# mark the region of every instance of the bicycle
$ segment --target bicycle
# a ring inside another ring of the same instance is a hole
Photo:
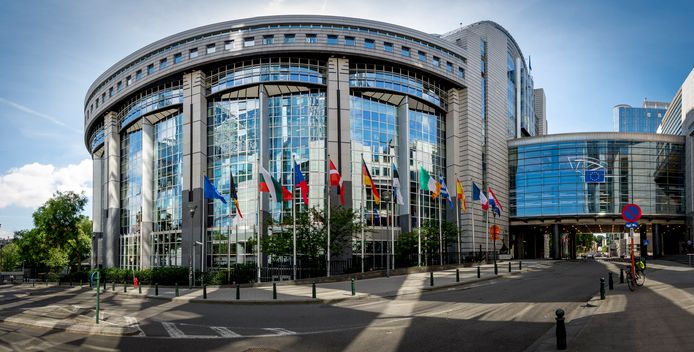
[[[627,275],[627,283],[629,290],[633,292],[636,288],[644,285],[645,281],[645,272],[646,265],[645,261],[639,258],[635,262],[635,267],[633,271],[632,271],[630,266]]]

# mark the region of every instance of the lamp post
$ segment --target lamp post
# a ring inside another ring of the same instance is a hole
[[[195,213],[198,205],[188,203],[188,205],[191,218],[191,245],[189,255],[189,289],[191,289],[194,281],[194,270],[193,251],[195,250],[194,229],[195,227],[193,223]]]

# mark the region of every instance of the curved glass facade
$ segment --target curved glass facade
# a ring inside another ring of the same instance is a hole
[[[440,176],[445,176],[446,159],[445,140],[446,132],[444,115],[432,113],[410,110],[409,117],[410,187],[411,208],[410,213],[414,215],[411,218],[413,228],[417,228],[418,205],[421,201],[421,220],[423,225],[427,220],[439,220],[439,210],[445,209],[446,205],[441,203],[441,198],[434,199],[426,192],[419,191],[419,167],[423,167],[430,175],[438,180]],[[450,193],[453,194],[455,187],[454,180],[445,180]]]
[[[365,88],[373,88],[387,90],[405,94],[422,99],[443,109],[447,109],[447,92],[437,81],[413,72],[403,68],[377,64],[355,64],[350,66],[350,87]]]
[[[619,215],[624,204],[633,203],[640,205],[645,215],[685,215],[684,162],[684,144],[644,141],[596,140],[543,143],[509,147],[510,202],[510,215],[517,218],[563,215]],[[604,183],[590,181],[591,171],[596,171],[599,177],[604,172]]]
[[[120,219],[121,267],[132,269],[140,267],[140,240],[142,213],[142,130],[135,130],[137,131],[127,132],[121,136],[120,185],[120,198],[121,210]]]
[[[170,85],[157,87],[156,89],[147,91],[134,98],[129,101],[119,114],[120,128],[127,127],[130,123],[151,112],[175,105],[183,103],[183,91],[181,87],[182,83],[180,81]]]
[[[215,71],[208,77],[209,89],[210,93],[212,94],[239,86],[255,84],[266,82],[297,82],[301,83],[326,84],[325,63],[318,60],[294,58],[263,58],[249,61],[244,61],[222,67]]]

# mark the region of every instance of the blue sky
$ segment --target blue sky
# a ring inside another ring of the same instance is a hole
[[[692,1],[491,1],[485,0],[465,1],[335,1],[283,0],[263,1],[16,1],[4,2],[0,18],[0,120],[3,126],[0,133],[0,236],[6,236],[13,231],[31,227],[33,211],[57,189],[83,191],[91,197],[91,164],[83,142],[83,122],[82,105],[87,87],[107,68],[130,53],[165,36],[210,23],[255,16],[281,14],[323,14],[366,18],[408,26],[428,33],[441,33],[482,20],[495,20],[512,34],[526,55],[531,55],[535,86],[545,88],[550,133],[581,131],[609,131],[612,127],[611,108],[619,102],[639,106],[645,96],[652,100],[669,101],[694,65],[694,22],[690,19],[694,9]]]

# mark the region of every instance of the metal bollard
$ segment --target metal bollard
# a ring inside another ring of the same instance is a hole
[[[480,267],[478,264],[477,271],[477,278],[480,278],[481,276],[481,272]]]
[[[519,263],[519,269],[517,270],[521,271],[522,269],[522,261],[519,261],[518,265]]]
[[[155,296],[158,296],[159,292],[158,285],[158,283],[155,283]]]
[[[434,276],[433,272],[430,272],[430,286],[432,286],[433,288],[434,284]]]
[[[602,278],[600,280],[600,299],[603,300],[605,299],[605,280],[606,279]]]
[[[456,270],[456,282],[460,282],[460,273],[458,267]]]
[[[509,260],[508,267],[508,272],[511,273],[512,271],[511,263]]]
[[[123,282],[123,292],[126,293],[127,291],[127,284],[125,280]]]
[[[176,281],[175,286],[175,297],[178,297],[179,295],[179,291],[178,284]]]
[[[273,282],[273,300],[276,300],[277,299],[277,295],[276,284],[277,283]]]
[[[240,285],[238,284],[236,284],[236,300],[239,300],[240,298]]]
[[[618,283],[623,284],[624,282],[624,270],[622,269],[620,269],[620,282]]]
[[[354,278],[351,278],[351,295],[354,296],[356,292],[355,287],[355,282]]]
[[[316,297],[316,283],[314,280],[312,283],[312,298],[315,299]]]
[[[608,286],[609,290],[614,290],[613,275],[613,274],[611,271],[608,275]]]
[[[142,294],[142,288],[141,290],[142,285],[140,284],[138,284],[138,293],[141,294]]]
[[[33,280],[32,283],[32,287],[35,287],[35,280]]]
[[[105,279],[104,278],[103,285],[103,291],[106,292],[106,284],[107,284]]]
[[[556,327],[557,349],[560,350],[565,350],[567,347],[566,335],[566,331],[564,319],[565,312],[561,309],[557,309],[555,312],[556,318],[556,323],[557,323]]]
[[[115,281],[116,280],[112,281],[112,291],[115,291],[115,285],[116,287]]]
[[[497,263],[494,263],[494,271],[495,275],[498,275],[498,267]]]
[[[207,295],[206,284],[203,284],[203,299],[207,299]]]

